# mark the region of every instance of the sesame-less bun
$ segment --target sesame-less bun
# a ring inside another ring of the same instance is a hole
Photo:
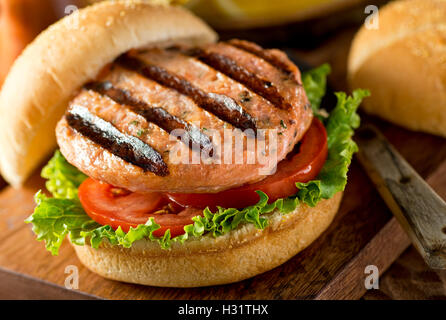
[[[283,214],[277,211],[267,215],[270,224],[263,231],[257,229],[251,224],[245,224],[222,236],[215,238],[209,235],[198,238],[189,239],[183,244],[173,243],[171,250],[163,250],[157,242],[142,240],[134,243],[132,247],[128,249],[103,243],[98,250],[88,245],[81,246],[73,245],[78,256],[82,263],[91,270],[106,278],[127,282],[148,285],[166,287],[193,287],[206,286],[236,282],[262,273],[272,269],[282,264],[311,244],[322,232],[328,228],[338,209],[342,198],[342,191],[330,199],[321,201],[313,208],[303,205],[299,206],[293,213]]]
[[[428,132],[446,137],[446,0],[406,0],[392,2],[383,8],[379,10],[379,26],[377,30],[367,29],[363,26],[354,39],[350,53],[348,65],[349,82],[352,88],[366,88],[371,90],[371,97],[364,100],[362,107],[368,112],[410,129]]]
[[[59,21],[40,34],[24,51],[11,68],[0,93],[0,167],[3,177],[14,186],[20,185],[56,146],[55,131],[56,124],[66,109],[68,102],[82,85],[96,77],[103,68],[121,54],[131,49],[144,47],[168,45],[173,43],[186,42],[193,44],[202,44],[216,41],[217,36],[206,24],[186,10],[179,7],[152,5],[147,1],[121,0],[123,1],[104,1],[86,8]]]

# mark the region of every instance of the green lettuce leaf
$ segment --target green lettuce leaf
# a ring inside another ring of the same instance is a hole
[[[331,70],[330,66],[328,64],[324,64],[320,66],[302,74],[302,80],[305,91],[309,101],[310,101],[313,113],[318,114],[321,102],[325,94],[326,90],[327,77]]]
[[[158,238],[153,235],[154,231],[160,228],[160,225],[156,224],[153,218],[150,218],[145,224],[139,225],[135,228],[131,227],[129,231],[126,233],[119,227],[115,231],[108,225],[104,226],[98,225],[95,229],[81,231],[79,235],[84,241],[88,238],[90,239],[90,243],[93,248],[98,248],[101,243],[104,239],[108,240],[111,245],[120,245],[126,248],[132,247],[133,242],[146,238],[159,242],[162,248],[168,249],[169,245],[169,241],[167,237],[170,239],[170,229],[162,238]]]
[[[356,111],[363,98],[369,96],[368,90],[354,90],[352,96],[348,96],[342,92],[336,93],[337,101],[337,105],[325,122],[325,127],[327,131],[328,153],[327,159],[317,179],[306,183],[295,183],[299,190],[298,197],[301,201],[313,207],[322,199],[329,199],[336,193],[344,190],[347,180],[347,173],[353,154],[358,148],[356,144],[352,139],[354,133],[354,129],[358,127],[360,123],[360,119]]]
[[[84,238],[80,236],[81,232],[99,227],[100,225],[91,219],[84,211],[79,201],[75,199],[71,199],[49,198],[39,191],[34,198],[37,204],[34,213],[24,221],[33,224],[33,231],[37,236],[37,240],[44,240],[46,244],[46,248],[54,255],[56,255],[66,235],[69,235],[73,242],[80,245],[84,244]]]
[[[297,197],[291,197],[284,199],[279,199],[268,205],[268,196],[264,193],[260,191],[256,191],[259,195],[260,199],[257,204],[242,209],[230,208],[224,208],[218,207],[218,210],[214,213],[207,208],[203,211],[203,216],[198,216],[193,218],[194,224],[185,226],[185,234],[171,239],[174,241],[178,241],[182,243],[190,237],[199,237],[206,233],[211,233],[215,238],[237,228],[242,223],[249,223],[254,224],[257,229],[264,229],[268,224],[268,220],[261,215],[277,210],[284,214],[294,211],[299,204]]]
[[[268,219],[263,215],[277,210],[284,214],[294,211],[301,202],[314,207],[318,201],[332,197],[335,193],[344,189],[347,179],[347,171],[353,154],[358,148],[351,138],[353,134],[353,129],[359,126],[359,118],[355,111],[363,98],[369,94],[365,90],[356,90],[350,98],[344,93],[337,93],[338,103],[325,122],[328,138],[328,146],[329,150],[327,160],[319,175],[317,180],[296,184],[300,190],[296,195],[268,204],[268,196],[261,191],[257,191],[261,200],[256,204],[245,208],[218,208],[215,213],[206,208],[202,216],[193,217],[194,224],[184,226],[185,234],[172,238],[169,230],[161,237],[154,237],[153,232],[161,227],[151,218],[145,224],[131,229],[126,233],[120,228],[114,230],[109,226],[103,226],[97,223],[86,214],[79,201],[77,191],[79,186],[87,177],[76,168],[68,163],[58,150],[42,172],[42,176],[48,180],[46,184],[48,190],[53,194],[53,199],[40,192],[35,197],[37,205],[33,214],[25,222],[33,224],[33,230],[39,240],[45,241],[46,248],[53,254],[57,254],[64,238],[68,235],[73,243],[83,246],[88,240],[93,248],[98,248],[103,241],[107,241],[112,245],[119,245],[128,248],[136,241],[146,239],[159,242],[161,248],[168,249],[174,241],[181,243],[192,237],[200,237],[206,234],[217,237],[233,230],[245,223],[253,224],[257,229],[264,229],[268,224]],[[317,112],[326,89],[326,77],[330,70],[329,65],[324,65],[303,75],[304,86],[314,111]]]
[[[58,149],[52,158],[46,166],[42,169],[41,176],[47,180],[46,185],[47,190],[50,191],[55,198],[66,199],[77,199],[78,188],[80,185],[87,177],[75,167],[68,163]]]
[[[119,245],[128,248],[136,241],[145,238],[149,238],[153,240],[159,241],[163,248],[168,248],[170,239],[167,234],[162,238],[157,238],[153,236],[153,232],[161,227],[154,222],[153,218],[149,219],[146,224],[140,225],[136,228],[131,228],[126,234],[120,227],[115,231],[109,226],[103,226],[97,223],[88,216],[77,199],[69,199],[51,198],[46,196],[42,193],[38,192],[35,197],[37,206],[34,212],[25,222],[33,224],[33,231],[37,236],[38,241],[44,240],[47,250],[56,256],[65,236],[69,236],[71,241],[77,245],[84,245],[87,238],[89,238],[92,247],[98,248],[101,242],[106,239],[113,245]]]

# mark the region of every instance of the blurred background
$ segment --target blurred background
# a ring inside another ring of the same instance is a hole
[[[181,0],[174,1],[164,0],[148,0],[152,2],[172,2],[185,5],[219,31],[222,39],[236,37],[251,40],[268,47],[278,47],[291,46],[295,48],[308,49],[314,48],[342,29],[360,26],[364,19],[365,0],[282,0],[278,1],[262,0]],[[27,44],[41,31],[55,21],[72,12],[75,7],[79,8],[101,0],[0,0],[0,77],[0,83],[4,78],[14,60]],[[375,0],[373,5],[380,5],[388,1]]]
[[[6,0],[0,0],[0,54],[1,58],[0,63],[0,84],[8,72],[10,66],[14,60],[28,43],[34,39],[41,31],[51,24],[65,15],[65,10],[67,6],[74,5],[80,7],[87,4],[87,0]]]

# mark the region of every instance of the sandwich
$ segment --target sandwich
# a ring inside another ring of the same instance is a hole
[[[3,176],[13,185],[20,185],[48,154],[57,150],[42,171],[47,191],[36,193],[36,210],[26,221],[52,254],[57,254],[64,239],[68,238],[82,263],[88,268],[106,278],[127,282],[164,287],[198,287],[236,282],[270,270],[284,263],[309,245],[329,226],[339,207],[347,180],[348,167],[357,148],[351,137],[360,123],[356,110],[368,91],[356,90],[351,95],[336,93],[337,103],[330,113],[320,108],[330,68],[327,64],[303,74],[280,50],[262,48],[254,43],[237,39],[218,42],[215,32],[199,19],[181,7],[151,4],[146,1],[105,1],[83,9],[51,26],[29,45],[13,66],[0,93],[1,128],[0,143],[6,152],[1,154],[0,162]]]

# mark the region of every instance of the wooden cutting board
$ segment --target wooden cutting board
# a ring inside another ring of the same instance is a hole
[[[30,226],[22,222],[34,209],[33,195],[45,185],[37,173],[20,189],[15,190],[1,182],[3,188],[0,192],[0,298],[79,299],[97,298],[116,299],[341,299],[358,299],[366,292],[364,284],[366,265],[376,265],[381,275],[390,265],[409,245],[408,239],[383,202],[355,158],[349,173],[349,181],[339,212],[329,229],[308,248],[283,265],[257,277],[233,284],[203,288],[183,289],[146,287],[103,279],[82,266],[68,242],[62,245],[59,256],[54,257],[44,249],[43,243],[37,242]],[[375,119],[371,119],[418,172],[429,181],[441,180],[446,168],[446,140],[426,134],[410,132]],[[337,89],[344,89],[346,55],[352,34],[351,30],[312,52],[297,52],[315,66],[323,62],[330,62],[334,68],[331,83]],[[79,290],[69,290],[64,287],[67,266],[77,266],[79,271]],[[445,194],[446,185],[442,182],[436,191]]]

